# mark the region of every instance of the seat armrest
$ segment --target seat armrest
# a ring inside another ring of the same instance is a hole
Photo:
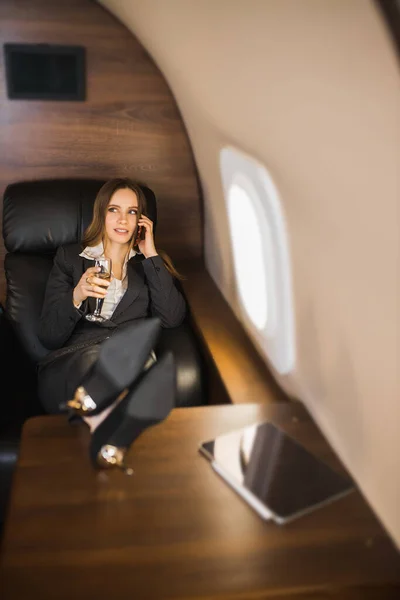
[[[36,392],[36,373],[35,368],[22,346],[17,336],[12,323],[4,307],[0,305],[0,362],[2,374],[1,387],[0,420],[0,432],[6,427],[24,422],[28,418],[37,414],[43,414],[43,410],[38,400]]]
[[[176,406],[180,407],[199,406],[207,403],[207,395],[205,387],[205,369],[203,360],[192,331],[188,323],[186,322],[176,328],[162,329],[158,342],[155,349],[156,355],[160,357],[166,352],[171,351],[175,360],[177,372],[177,395]]]

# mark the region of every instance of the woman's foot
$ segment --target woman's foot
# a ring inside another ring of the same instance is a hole
[[[116,333],[102,343],[101,349],[97,361],[87,374],[76,391],[73,399],[68,402],[67,406],[81,416],[90,416],[97,415],[113,403],[122,391],[133,383],[141,373],[158,338],[161,328],[161,321],[157,318],[150,318],[138,324],[133,324]]]
[[[114,409],[119,402],[123,400],[123,398],[129,393],[129,388],[125,388],[122,393],[118,396],[116,400],[99,414],[91,416],[83,416],[82,418],[84,422],[88,425],[91,433],[93,433],[97,427],[101,424]]]
[[[94,466],[102,468],[119,467],[127,472],[131,471],[124,465],[125,454],[133,442],[148,428],[165,420],[174,406],[176,391],[176,373],[174,359],[172,353],[168,353],[140,377],[140,381],[123,398],[116,402],[112,412],[93,430],[90,447],[90,456]]]

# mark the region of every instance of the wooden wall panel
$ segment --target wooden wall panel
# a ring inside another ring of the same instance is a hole
[[[22,180],[59,177],[104,177],[127,176],[140,179],[153,188],[158,198],[159,220],[156,242],[176,260],[201,257],[202,250],[201,199],[193,157],[182,119],[172,95],[162,75],[142,46],[127,29],[99,5],[89,0],[2,0],[0,4],[0,42],[64,44],[84,45],[87,53],[87,102],[66,102],[7,100],[2,50],[0,60],[0,199],[8,183]],[[1,260],[0,291],[2,302],[5,295],[3,264],[5,249],[1,240],[0,253]]]

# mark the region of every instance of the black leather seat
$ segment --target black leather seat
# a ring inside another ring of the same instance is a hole
[[[20,428],[25,419],[34,415],[43,413],[36,391],[36,362],[49,352],[40,342],[37,336],[37,328],[47,280],[57,246],[79,241],[91,218],[94,199],[104,180],[45,180],[10,184],[5,191],[3,201],[3,237],[7,252],[4,263],[7,285],[6,308],[2,315],[1,336],[1,351],[3,355],[2,367],[18,369],[16,379],[7,378],[7,385],[2,387],[6,398],[2,403],[2,414],[0,418],[0,496],[0,511],[6,500],[10,475],[15,464]],[[197,406],[205,403],[204,367],[201,352],[192,329],[190,314],[179,328],[163,330],[156,350],[159,355],[169,348],[174,354],[177,366],[177,406]],[[157,223],[157,208],[155,195],[148,187],[142,186],[147,200],[149,218],[153,219],[155,232]]]

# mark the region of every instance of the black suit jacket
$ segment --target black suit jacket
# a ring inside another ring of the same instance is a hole
[[[167,328],[179,326],[184,319],[186,311],[186,303],[181,293],[177,288],[161,257],[157,256],[146,259],[141,255],[136,255],[130,259],[127,266],[128,286],[126,292],[117,306],[110,320],[100,324],[92,323],[83,318],[87,312],[93,312],[95,299],[90,297],[77,310],[73,303],[73,291],[83,274],[90,266],[94,266],[94,261],[78,256],[82,250],[81,244],[72,244],[67,246],[61,246],[56,253],[53,266],[47,284],[38,335],[42,343],[49,349],[56,349],[107,335],[110,329],[120,328],[129,323],[151,317],[158,317],[161,321],[162,326]]]

